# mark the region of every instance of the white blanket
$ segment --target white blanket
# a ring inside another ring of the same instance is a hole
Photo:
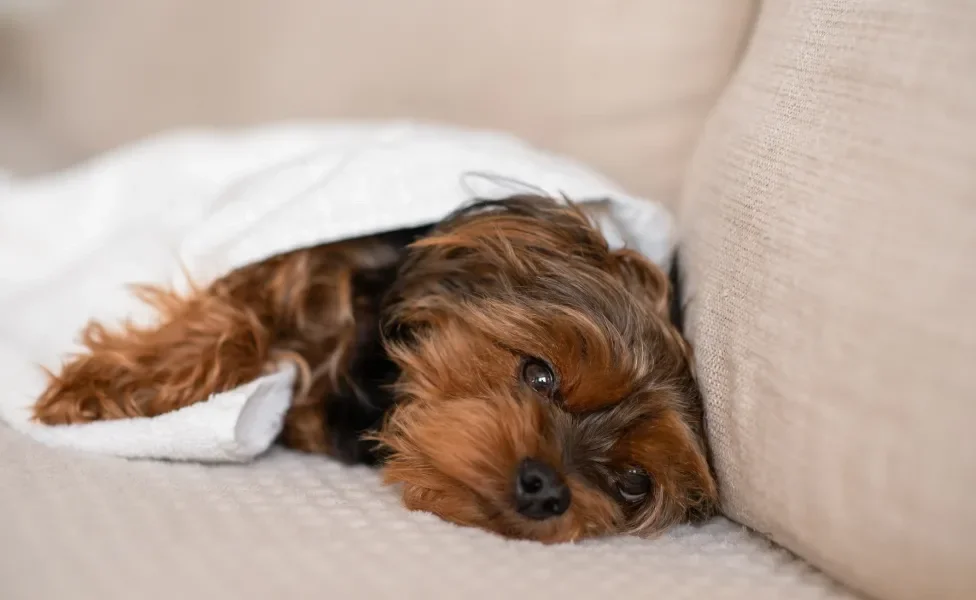
[[[664,266],[670,251],[671,218],[660,205],[631,197],[608,180],[574,162],[537,151],[512,138],[497,134],[400,123],[371,125],[298,125],[269,127],[236,133],[191,132],[155,138],[61,173],[34,180],[0,180],[0,419],[47,444],[133,458],[209,461],[247,461],[266,450],[278,434],[290,397],[294,372],[289,368],[169,414],[156,417],[47,428],[30,420],[30,408],[46,384],[40,365],[56,371],[65,355],[78,350],[77,334],[91,317],[112,323],[127,317],[149,319],[152,315],[129,294],[128,283],[185,284],[183,268],[195,281],[206,282],[234,268],[301,247],[373,233],[435,222],[472,197],[497,197],[528,190],[564,195],[585,203],[612,245],[630,245]]]

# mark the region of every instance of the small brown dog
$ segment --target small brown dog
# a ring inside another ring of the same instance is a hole
[[[633,251],[611,251],[603,237],[576,206],[543,197],[523,196],[468,205],[433,228],[405,231],[295,251],[238,270],[185,298],[157,288],[141,288],[142,297],[159,309],[161,321],[150,329],[127,324],[116,332],[92,322],[82,336],[88,351],[65,364],[36,405],[36,418],[49,425],[159,415],[248,382],[289,359],[299,366],[299,383],[279,441],[287,447],[330,455],[347,462],[380,463],[385,481],[400,484],[405,506],[510,537],[559,542],[612,533],[652,534],[677,523],[710,515],[716,504],[716,487],[706,460],[700,399],[693,375],[690,349],[669,317],[669,280],[660,269]]]

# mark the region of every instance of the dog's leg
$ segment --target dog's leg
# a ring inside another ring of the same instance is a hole
[[[49,385],[35,405],[35,419],[48,425],[159,415],[208,399],[209,395],[237,387],[266,373],[280,361],[293,360],[301,372],[292,407],[286,417],[281,442],[296,449],[332,453],[333,447],[326,432],[324,402],[343,387],[350,361],[363,330],[376,329],[375,303],[356,296],[354,281],[362,271],[386,267],[395,260],[399,249],[372,241],[313,248],[283,255],[236,271],[187,297],[154,288],[143,288],[139,294],[159,311],[158,325],[146,327],[127,324],[115,331],[95,322],[89,325],[81,337],[86,351],[67,362],[59,373],[51,375]]]
[[[86,350],[66,363],[59,374],[51,376],[48,387],[35,406],[35,416],[39,421],[50,424],[78,423],[96,420],[158,415],[204,400],[212,393],[232,388],[258,376],[267,363],[271,348],[271,333],[254,307],[241,299],[211,288],[183,297],[155,288],[142,288],[138,294],[157,309],[160,317],[158,326],[144,327],[127,324],[117,330],[111,330],[99,323],[90,323],[83,332],[81,340]]]

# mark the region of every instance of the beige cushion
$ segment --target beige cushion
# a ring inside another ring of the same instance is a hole
[[[976,598],[976,374],[976,74],[976,4],[967,1],[771,0],[764,4],[749,51],[708,125],[690,172],[682,211],[688,237],[690,320],[707,398],[710,435],[727,512],[857,588],[885,599]]]
[[[375,472],[340,466],[326,459],[278,451],[249,466],[209,466],[101,458],[45,448],[0,424],[0,598],[7,600],[197,600],[307,598],[354,600],[525,599],[698,598],[713,600],[801,600],[854,599],[797,558],[722,518],[701,528],[683,527],[655,541],[621,537],[554,547],[531,542],[511,542],[480,531],[458,528],[426,514],[406,512],[392,491],[381,487]]]
[[[189,125],[233,125],[297,118],[418,118],[509,130],[551,150],[573,154],[644,194],[654,194],[667,202],[676,196],[682,173],[702,123],[736,59],[750,22],[755,0],[623,0],[608,4],[586,0],[410,0],[375,3],[358,0],[148,0],[137,2],[76,0],[38,3],[37,11],[23,11],[9,31],[5,53],[9,87],[16,85],[25,112],[16,119],[18,139],[46,142],[58,160],[82,157],[166,128]],[[0,163],[37,159],[39,150],[4,148],[0,140]],[[31,119],[37,125],[27,135],[22,124]]]

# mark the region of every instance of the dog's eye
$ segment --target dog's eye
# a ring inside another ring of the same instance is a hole
[[[633,503],[641,501],[647,496],[651,489],[651,481],[650,477],[645,470],[639,467],[629,467],[621,472],[618,477],[616,482],[617,490],[621,497],[627,502]]]
[[[556,388],[556,379],[552,369],[544,362],[538,359],[527,359],[522,366],[522,379],[525,384],[538,393],[547,396],[551,396]]]

